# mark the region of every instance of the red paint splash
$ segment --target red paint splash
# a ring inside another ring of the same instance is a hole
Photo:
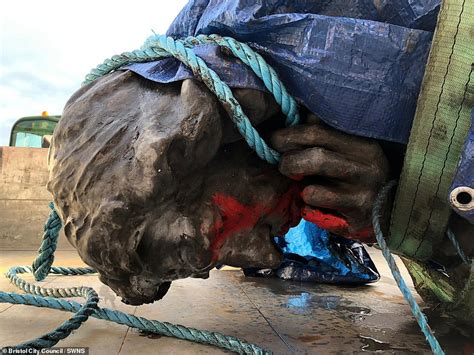
[[[241,203],[236,199],[230,196],[218,193],[213,196],[213,202],[219,209],[221,213],[222,219],[216,221],[213,226],[212,231],[215,235],[210,247],[213,254],[213,261],[216,261],[218,257],[217,252],[229,237],[243,230],[248,230],[254,227],[265,211],[264,206],[257,204],[251,206],[247,206]]]
[[[306,220],[315,224],[319,227],[327,230],[335,234],[346,237],[350,239],[355,239],[365,243],[375,242],[375,238],[372,226],[369,226],[358,231],[354,233],[349,233],[349,224],[344,218],[330,214],[323,213],[323,212],[317,209],[313,209],[306,207],[302,209],[302,217]]]
[[[212,200],[214,204],[220,211],[221,218],[215,221],[209,232],[214,235],[210,248],[213,254],[212,261],[214,262],[218,260],[218,253],[228,238],[244,231],[249,231],[253,229],[259,221],[264,219],[268,224],[277,225],[283,221],[285,222],[276,235],[283,235],[287,233],[290,228],[296,226],[300,221],[301,217],[310,222],[314,223],[319,227],[338,235],[368,243],[375,242],[374,232],[371,225],[354,233],[349,232],[349,223],[343,218],[332,214],[324,213],[318,209],[314,209],[307,207],[302,208],[302,201],[300,197],[301,187],[294,185],[285,193],[280,197],[276,203],[269,206],[259,203],[254,203],[250,205],[246,205],[242,203],[234,197],[221,193],[217,193],[213,196]]]
[[[213,261],[218,260],[218,252],[222,247],[228,238],[243,231],[249,231],[262,219],[266,219],[269,224],[281,221],[287,221],[282,227],[278,234],[285,235],[289,228],[298,224],[301,217],[300,210],[296,202],[301,190],[299,187],[294,186],[284,193],[274,205],[268,206],[258,203],[247,205],[243,204],[234,197],[221,193],[217,193],[213,196],[212,201],[219,209],[221,215],[221,219],[217,220],[212,227],[210,232],[215,235],[210,247],[213,254]]]
[[[331,214],[326,214],[317,209],[313,209],[306,207],[302,210],[302,217],[306,220],[316,224],[321,228],[329,230],[335,232],[342,232],[347,230],[348,226],[348,222],[344,219],[340,217],[335,216]]]

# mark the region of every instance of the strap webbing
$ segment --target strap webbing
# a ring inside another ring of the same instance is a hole
[[[454,175],[464,141],[470,125],[470,111],[474,104],[473,70],[474,54],[474,0],[443,0],[425,73],[412,129],[392,215],[389,243],[391,249],[407,256],[422,260],[429,258],[434,248],[444,236],[450,213],[448,202],[448,190]]]

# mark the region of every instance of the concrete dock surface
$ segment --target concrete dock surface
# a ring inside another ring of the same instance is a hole
[[[48,287],[91,286],[98,292],[101,299],[99,305],[144,317],[222,333],[243,338],[277,354],[362,354],[367,352],[393,354],[429,354],[430,350],[379,251],[373,248],[368,249],[381,275],[380,282],[362,287],[339,286],[285,281],[278,279],[245,278],[240,270],[228,268],[212,271],[209,280],[187,279],[174,282],[165,298],[153,304],[136,307],[123,304],[113,291],[99,281],[97,275],[81,276],[49,276],[41,285]],[[56,346],[87,346],[91,354],[220,354],[227,352],[213,347],[145,333],[120,325],[91,317],[88,321]],[[0,347],[16,344],[33,338],[53,329],[70,317],[71,313],[20,305],[0,303]],[[453,327],[443,319],[432,316],[430,322],[447,354],[474,354],[474,341],[471,335],[460,329]],[[35,251],[10,251],[0,251],[0,270],[3,274],[13,265],[30,265],[36,255]],[[84,266],[75,251],[57,251],[54,266]],[[18,291],[6,277],[0,277],[0,290],[11,292]],[[414,292],[407,272],[403,267],[403,275]],[[32,274],[22,274],[25,280],[32,281]],[[417,302],[422,302],[417,294]]]

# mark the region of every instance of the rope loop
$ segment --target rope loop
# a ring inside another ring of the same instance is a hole
[[[127,64],[151,61],[172,56],[190,68],[196,78],[200,79],[216,96],[229,114],[236,127],[247,143],[257,154],[262,159],[271,164],[278,164],[281,155],[275,150],[270,148],[253,126],[250,120],[233,94],[229,86],[221,80],[217,73],[208,67],[202,59],[194,53],[193,49],[196,45],[205,44],[214,44],[226,49],[251,68],[254,72],[263,82],[265,86],[272,94],[286,116],[286,125],[291,126],[299,123],[300,118],[296,101],[288,92],[276,73],[266,62],[262,56],[257,53],[247,45],[229,37],[222,37],[217,35],[190,37],[183,40],[175,40],[171,37],[160,35],[151,35],[140,49],[116,55],[100,64],[87,75],[83,84],[87,84],[106,74],[114,71]]]
[[[53,346],[70,335],[72,331],[79,328],[97,308],[99,298],[94,289],[87,287],[59,288],[44,288],[27,282],[19,277],[17,274],[32,272],[32,268],[28,266],[17,266],[10,268],[6,275],[12,283],[27,293],[27,294],[8,293],[0,291],[0,303],[24,304],[50,308],[60,303],[56,298],[73,297],[82,297],[86,299],[85,303],[79,306],[74,315],[55,329],[39,337],[8,348],[24,349],[28,348],[39,349],[48,348]],[[32,295],[41,295],[39,297]]]
[[[267,63],[263,57],[246,44],[238,41],[230,37],[224,37],[214,34],[210,35],[199,35],[195,37],[191,36],[184,39],[183,42],[186,46],[191,48],[197,45],[206,44],[212,44],[217,45],[231,53],[252,69],[256,76],[260,78],[269,92],[272,93],[276,101],[281,107],[282,111],[286,116],[286,126],[292,126],[298,124],[300,120],[297,103],[293,97],[288,92],[285,86],[273,68]],[[152,36],[148,39],[151,41],[154,36]]]

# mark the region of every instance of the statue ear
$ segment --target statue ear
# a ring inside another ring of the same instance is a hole
[[[192,171],[203,167],[215,156],[221,143],[222,135],[221,112],[219,108],[219,103],[212,93],[202,84],[193,79],[187,79],[182,82],[181,90],[179,94],[176,98],[175,104],[180,106],[179,112],[176,112],[175,120],[179,121],[179,129],[174,136],[172,141],[168,148],[167,157],[168,163],[174,175],[178,176],[187,175]]]

